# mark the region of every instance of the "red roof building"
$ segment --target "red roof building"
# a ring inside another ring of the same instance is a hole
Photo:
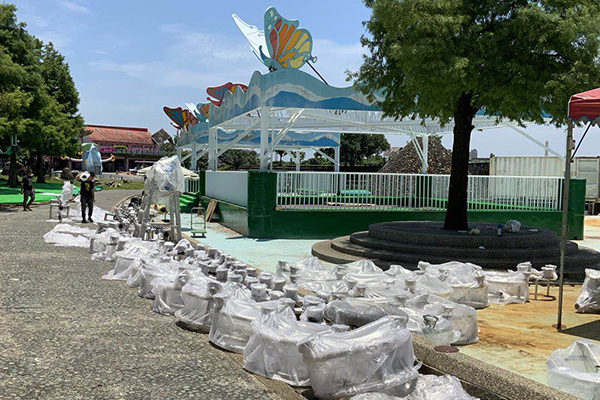
[[[161,157],[159,149],[159,144],[153,139],[153,135],[145,128],[96,125],[85,125],[85,130],[90,133],[82,138],[82,142],[92,142],[98,144],[103,160],[113,154],[117,160],[104,164],[104,171],[108,172],[121,171],[127,171],[133,168],[137,168],[150,165]]]

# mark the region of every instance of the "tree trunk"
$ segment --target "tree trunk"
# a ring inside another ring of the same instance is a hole
[[[468,168],[470,145],[470,139],[473,128],[472,122],[477,110],[471,104],[472,95],[463,93],[456,102],[454,113],[453,146],[451,171],[447,210],[443,229],[464,230],[468,229],[467,212],[467,198]]]
[[[36,152],[36,171],[37,183],[45,183],[45,173],[43,155],[41,152]]]
[[[19,185],[18,178],[17,165],[16,156],[17,150],[17,146],[11,146],[10,162],[9,177],[9,187],[13,188],[17,188]]]

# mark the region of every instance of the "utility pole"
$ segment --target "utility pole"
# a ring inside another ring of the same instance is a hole
[[[10,162],[9,183],[9,187],[13,188],[17,188],[18,186],[17,164],[16,159],[17,148],[18,144],[18,140],[16,135],[11,135],[11,146],[9,150],[10,152]]]

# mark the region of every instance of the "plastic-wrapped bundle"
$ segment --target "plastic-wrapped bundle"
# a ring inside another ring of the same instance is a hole
[[[176,155],[171,157],[164,157],[157,161],[146,174],[145,189],[147,193],[152,187],[162,192],[166,192],[175,191],[181,193],[185,190],[184,176],[180,161]]]
[[[585,400],[600,400],[600,345],[590,340],[578,339],[573,342],[568,348],[553,351],[549,357],[546,364],[548,385],[554,388],[568,393]]]
[[[176,272],[179,265],[178,263],[170,261],[160,262],[158,263],[146,262],[145,259],[137,273],[139,276],[139,285],[138,296],[145,298],[154,299],[153,287],[152,284],[154,279],[171,276]]]
[[[461,284],[474,282],[482,272],[482,268],[476,264],[453,261],[441,264],[432,264],[422,261],[417,264],[419,269],[435,276],[436,276],[448,284]]]
[[[365,298],[347,298],[343,300],[336,300],[326,305],[325,318],[332,323],[347,325],[353,327],[360,327],[377,320],[385,316],[392,315],[408,318],[406,312],[401,309],[399,304],[389,299],[380,300]]]
[[[410,308],[423,315],[430,315],[438,317],[438,320],[442,318],[448,320],[452,325],[453,330],[457,333],[456,337],[447,344],[467,344],[476,343],[478,340],[477,314],[474,308],[460,304],[455,303],[433,295],[420,295],[411,299],[406,302],[406,307]]]
[[[353,396],[350,400],[441,400],[479,400],[469,395],[463,388],[459,380],[455,377],[447,375],[443,376],[429,375],[419,375],[414,391],[406,397],[399,397],[393,396],[383,393],[369,393]]]
[[[310,336],[298,343],[298,348],[308,369],[312,388],[317,398],[337,398],[351,396],[362,393],[381,391],[388,393],[405,393],[407,387],[418,375],[412,343],[411,333],[404,328],[405,318],[388,316],[352,331],[337,333],[324,333]]]
[[[524,303],[529,301],[529,275],[521,272],[507,272],[485,271],[484,273],[489,289],[489,297],[491,302],[503,304],[518,303]]]
[[[431,314],[425,314],[421,311],[414,310],[406,307],[405,311],[409,317],[407,324],[407,329],[414,334],[422,337],[437,345],[449,345],[454,343],[460,338],[460,333],[456,330],[455,330],[453,325],[448,319]]]
[[[115,261],[113,270],[110,271],[101,278],[111,280],[127,280],[129,276],[131,268],[131,264],[137,259],[148,258],[150,259],[158,256],[158,251],[156,248],[155,242],[143,241],[141,239],[135,238],[128,242],[125,249],[121,251],[117,251],[114,255]]]
[[[396,282],[401,285],[402,288],[414,294],[433,294],[443,298],[449,298],[452,293],[452,289],[449,285],[438,278],[432,275],[421,272],[414,272],[410,275],[406,275],[396,276]]]
[[[152,303],[152,310],[158,313],[168,315],[173,315],[178,310],[184,307],[184,304],[181,295],[181,287],[177,279],[172,276],[170,277],[163,277],[152,280],[152,292],[154,296]]]
[[[246,297],[247,294],[241,295],[239,290],[230,295],[219,293],[213,296],[216,303],[213,315],[213,319],[209,337],[210,341],[216,345],[227,350],[238,353],[243,353],[245,347],[252,333],[252,322],[261,315],[261,309],[264,308],[276,307],[280,300],[261,302],[257,302],[250,298]],[[286,307],[280,312],[295,320],[295,315],[293,311],[290,307]]]
[[[244,349],[244,368],[253,373],[272,379],[279,380],[294,386],[311,386],[307,368],[297,347],[297,343],[313,334],[331,331],[329,326],[321,324],[308,322],[299,322],[280,312],[270,312],[263,317],[256,319],[252,324],[253,333]],[[279,307],[290,307],[286,303],[281,303]]]
[[[579,313],[600,313],[600,270],[586,269],[585,272],[586,276],[580,293],[575,304],[575,310]]]
[[[175,316],[179,321],[187,325],[191,328],[207,333],[210,331],[215,303],[213,296],[221,289],[221,285],[215,281],[209,278],[193,278],[181,289],[181,298],[185,306],[176,312]]]
[[[483,275],[480,282],[475,282],[460,284],[451,284],[452,293],[448,299],[454,302],[478,309],[481,309],[489,306],[489,287],[483,280]]]
[[[365,259],[359,260],[354,262],[341,265],[343,267],[347,269],[349,273],[369,273],[376,274],[383,273],[383,270],[376,265],[373,261]]]
[[[336,279],[332,268],[324,265],[315,257],[308,257],[293,263],[282,261],[277,262],[276,276],[283,278],[291,282],[296,279],[300,281],[315,281],[332,280]]]

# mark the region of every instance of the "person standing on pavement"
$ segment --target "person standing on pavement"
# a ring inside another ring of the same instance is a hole
[[[31,170],[28,170],[26,174],[22,179],[21,188],[20,192],[23,194],[23,211],[34,211],[30,207],[33,202],[35,198],[35,192],[33,186],[32,177],[33,179],[33,174]]]
[[[94,172],[89,173],[85,172],[78,177],[81,183],[80,190],[80,196],[82,212],[82,223],[87,223],[86,216],[86,207],[88,211],[88,218],[89,222],[94,222],[92,218],[93,212],[93,207],[95,200],[95,192],[94,194],[95,182],[94,178],[95,176]]]

